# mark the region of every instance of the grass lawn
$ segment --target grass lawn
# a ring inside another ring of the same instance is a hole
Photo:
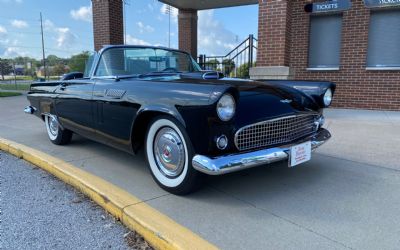
[[[3,97],[7,97],[18,96],[22,94],[18,92],[1,92],[0,90],[0,98]]]
[[[19,90],[28,91],[30,87],[30,84],[16,84],[18,85],[12,84],[0,84],[0,90]]]

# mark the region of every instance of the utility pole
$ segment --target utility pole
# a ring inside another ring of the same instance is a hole
[[[40,11],[40,17],[41,31],[42,47],[43,64],[44,74],[45,80],[47,75],[46,68],[45,55],[44,44],[44,40],[43,27],[42,14]]]
[[[14,78],[15,89],[17,89],[17,85],[16,72],[15,61],[13,60],[12,62],[13,64]]]

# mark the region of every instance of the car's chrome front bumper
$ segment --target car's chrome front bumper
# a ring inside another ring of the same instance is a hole
[[[290,150],[292,146],[308,141],[311,141],[312,147],[313,150],[320,146],[330,139],[331,135],[327,129],[320,129],[317,134],[302,139],[291,144],[278,147],[260,150],[251,152],[228,155],[212,158],[201,155],[195,155],[192,160],[192,164],[195,169],[206,174],[213,175],[220,175],[245,169],[288,159],[290,155]]]

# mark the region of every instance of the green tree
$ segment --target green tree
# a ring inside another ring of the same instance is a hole
[[[60,76],[64,74],[65,73],[66,73],[65,65],[61,63],[59,63],[54,66],[52,71],[53,75]]]
[[[24,74],[27,75],[33,75],[33,73],[36,69],[37,68],[41,66],[41,62],[35,59],[30,57],[25,57],[19,56],[15,58],[14,57],[13,62],[17,65],[23,65],[24,69]],[[30,67],[27,66],[30,65]]]
[[[58,64],[62,63],[63,59],[58,57],[54,55],[48,55],[46,59],[46,62],[47,66],[56,66]]]
[[[207,70],[212,70],[217,71],[221,70],[219,68],[220,62],[216,59],[212,59],[208,60],[205,64],[206,67],[204,68]]]
[[[86,64],[86,60],[87,61],[89,57],[89,52],[87,51],[85,51],[81,53],[73,56],[70,59],[68,65],[70,69],[71,72],[84,72]]]
[[[27,57],[17,56],[19,57],[14,58],[13,60],[15,64],[20,65],[25,65],[25,64],[29,58]]]
[[[4,75],[6,75],[12,72],[13,70],[13,68],[9,60],[5,59],[1,59],[0,57],[0,73],[3,81],[4,79]]]
[[[223,73],[227,76],[229,76],[231,72],[232,72],[235,67],[235,64],[233,60],[231,59],[225,59],[222,61],[223,69]]]
[[[251,77],[249,75],[249,64],[247,63],[243,63],[245,64],[240,65],[237,70],[237,74],[236,77],[241,78],[247,78]],[[255,65],[255,63],[253,63],[252,67],[256,66]]]
[[[30,76],[34,77],[35,73],[35,69],[32,67],[30,68],[26,68],[24,72],[26,76]]]

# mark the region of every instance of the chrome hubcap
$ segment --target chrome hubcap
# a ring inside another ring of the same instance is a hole
[[[52,115],[51,114],[48,118],[49,128],[51,134],[55,136],[59,135],[58,134],[58,132],[59,126],[58,121],[56,117]]]
[[[181,138],[177,132],[171,128],[161,128],[155,137],[153,149],[157,165],[159,169],[165,176],[170,177],[175,177],[180,175],[184,167],[185,163],[185,149]]]

